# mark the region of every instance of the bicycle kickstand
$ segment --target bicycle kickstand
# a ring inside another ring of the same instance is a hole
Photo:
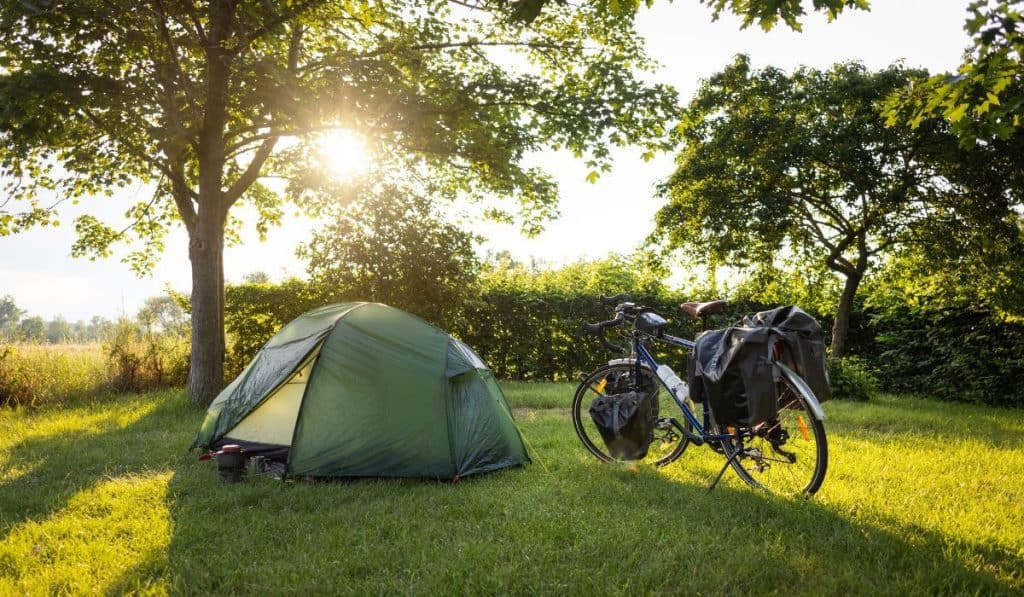
[[[728,458],[722,468],[719,472],[716,477],[708,488],[708,492],[713,491],[717,484],[720,480],[724,474],[726,470],[740,454],[741,450],[738,449]]]

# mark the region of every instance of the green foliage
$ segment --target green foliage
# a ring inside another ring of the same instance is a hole
[[[427,197],[417,195],[414,191],[389,185],[366,187],[356,200],[330,215],[330,223],[315,233],[309,243],[300,249],[299,255],[307,259],[312,288],[328,302],[364,301],[385,303],[416,314],[427,321],[442,328],[447,328],[460,318],[463,305],[474,294],[480,265],[473,246],[479,239],[446,219]]]
[[[143,319],[141,323],[127,319],[122,319],[117,322],[103,346],[103,351],[107,361],[109,383],[112,389],[121,392],[137,392],[181,386],[187,380],[189,349],[188,337],[181,328],[159,332],[155,329],[151,320]],[[147,308],[142,309],[143,316],[147,315]]]
[[[97,345],[68,345],[52,346],[17,344],[0,344],[0,407],[22,407],[33,408],[62,402],[74,398],[93,395],[108,387],[104,356]]]
[[[598,296],[629,292],[638,303],[652,307],[672,322],[673,333],[686,337],[695,335],[699,328],[678,308],[681,301],[715,297],[680,296],[667,291],[661,281],[663,276],[646,255],[638,254],[630,257],[612,256],[602,260],[575,263],[556,270],[543,270],[526,267],[506,259],[490,264],[482,276],[480,296],[466,306],[466,317],[449,330],[472,346],[501,378],[533,380],[560,380],[571,379],[616,356],[601,346],[594,337],[582,334],[582,323],[601,321],[611,318],[610,308],[600,305]],[[716,317],[712,325],[723,325],[738,320],[744,305],[736,305],[730,312]],[[677,350],[662,354],[679,371],[685,370],[685,356]]]
[[[723,12],[729,12],[742,18],[744,28],[756,23],[765,31],[772,29],[780,20],[792,29],[798,31],[802,29],[800,21],[806,14],[807,3],[800,0],[699,0],[701,4],[708,5],[712,10],[713,19],[717,20]],[[590,0],[598,9],[610,17],[631,20],[642,5],[651,6],[655,0]],[[824,13],[830,21],[834,19],[843,11],[847,9],[867,10],[870,6],[868,0],[814,0],[812,7],[814,11]],[[548,4],[560,4],[563,0],[513,0],[508,2],[514,8],[511,14],[514,19],[530,22],[537,18]],[[499,5],[507,0],[498,0]]]
[[[13,335],[17,325],[21,318],[26,312],[18,307],[13,297],[10,294],[0,297],[0,337],[10,337]]]
[[[243,369],[265,343],[285,325],[303,313],[324,304],[322,296],[306,282],[291,278],[279,283],[246,283],[227,286],[225,294],[225,308],[229,350],[227,355],[226,370],[228,376],[235,376]]]
[[[315,133],[332,127],[356,131],[382,160],[402,164],[394,171],[408,180],[419,177],[439,192],[516,197],[529,223],[550,213],[557,193],[547,174],[522,164],[526,152],[552,145],[586,157],[595,169],[609,167],[608,146],[637,143],[652,151],[664,147],[665,123],[673,115],[674,93],[665,86],[645,84],[635,73],[651,69],[630,19],[608,19],[596,6],[553,6],[527,26],[509,18],[506,5],[483,4],[469,16],[447,1],[250,3],[216,3],[201,11],[190,2],[171,0],[145,11],[128,4],[89,2],[65,5],[12,4],[0,12],[0,50],[6,57],[0,76],[1,130],[5,140],[0,156],[4,187],[26,209],[1,213],[0,234],[54,220],[56,211],[39,201],[51,190],[70,198],[106,194],[135,180],[152,183],[154,195],[126,208],[129,228],[117,229],[88,213],[77,220],[79,255],[109,255],[111,244],[136,238],[146,241],[125,259],[139,270],[150,268],[171,220],[180,219],[192,233],[210,210],[220,220],[237,201],[255,208],[261,233],[283,217],[282,199],[311,200],[304,193],[312,186],[338,187],[317,167]],[[283,195],[259,182],[265,176],[282,176],[291,182]],[[218,181],[214,187],[199,183],[203,176]]]
[[[918,127],[887,126],[877,107],[886,97],[924,74],[895,65],[875,73],[856,63],[838,64],[825,71],[801,67],[790,75],[774,68],[753,70],[747,57],[743,56],[704,83],[687,108],[677,134],[685,146],[677,158],[677,169],[660,189],[668,202],[656,216],[659,237],[704,263],[737,265],[777,263],[779,253],[816,269],[827,267],[846,278],[833,332],[832,351],[842,357],[847,319],[862,278],[881,257],[911,243],[929,242],[929,250],[962,251],[963,238],[980,238],[991,244],[1020,236],[1016,228],[1006,225],[1013,217],[1014,198],[1020,191],[991,158],[996,148],[964,150],[942,121],[931,120]]]
[[[777,261],[773,263],[759,263],[745,270],[737,283],[727,289],[723,296],[729,296],[733,301],[769,305],[796,305],[820,318],[824,317],[831,321],[833,314],[836,297],[839,293],[841,286],[838,276],[819,263],[791,259],[787,261]]]
[[[941,306],[957,308],[971,304],[990,305],[995,311],[1018,317],[1024,316],[1024,234],[1019,234],[1016,240],[1010,234],[986,238],[976,235],[965,239],[958,251],[942,251],[937,244],[916,245],[905,249],[887,259],[868,283],[868,303],[871,307],[884,310],[892,307],[931,310]],[[1009,226],[1020,226],[1020,220],[1009,222]]]
[[[855,356],[848,356],[837,359],[829,359],[828,366],[829,380],[833,398],[860,401],[866,401],[870,399],[871,394],[877,390],[878,382],[869,364],[865,359]]]
[[[895,307],[875,315],[873,319],[876,347],[871,359],[878,371],[881,384],[886,390],[935,396],[944,400],[971,402],[1018,408],[1024,406],[1024,391],[1019,382],[1024,374],[1024,325],[1018,320],[1011,320],[976,305],[929,310],[921,308]]]
[[[968,405],[886,397],[867,403],[833,401],[825,405],[833,466],[821,492],[809,501],[765,496],[743,486],[729,470],[714,493],[690,479],[695,457],[708,449],[691,446],[679,461],[662,469],[627,470],[598,463],[580,447],[564,409],[526,409],[514,398],[517,419],[535,464],[454,484],[396,480],[331,483],[281,483],[255,477],[229,488],[216,480],[216,466],[183,451],[203,417],[179,392],[167,392],[23,413],[0,412],[0,594],[113,593],[320,594],[327,587],[342,587],[355,594],[405,593],[530,594],[673,593],[683,587],[695,594],[800,592],[810,594],[1015,594],[1024,589],[1018,554],[1024,535],[1019,496],[1024,494],[1024,455],[1018,446],[1024,427],[1018,413]],[[507,394],[528,400],[535,394],[571,396],[574,384],[506,385]],[[216,556],[211,556],[211,538],[218,538]],[[955,464],[956,474],[937,474]],[[745,562],[738,576],[734,562]]]
[[[46,340],[46,325],[44,320],[38,316],[26,317],[19,322],[18,333],[20,338],[28,342],[42,342]]]
[[[1024,63],[1024,3],[1020,0],[973,0],[968,7],[968,16],[964,28],[971,38],[971,43],[956,74],[939,74],[921,81],[893,95],[886,104],[886,113],[891,124],[907,122],[916,127],[926,118],[941,115],[952,123],[954,130],[968,146],[980,140],[987,143],[994,139],[1007,139],[1024,136]]]
[[[656,216],[660,233],[673,246],[690,248],[694,256],[726,263],[772,263],[781,249],[804,258],[805,262],[820,263],[847,276],[863,273],[876,255],[913,237],[920,224],[939,207],[945,207],[969,194],[968,181],[955,179],[955,165],[968,156],[957,152],[955,139],[936,122],[912,131],[909,127],[886,127],[876,108],[878,102],[919,74],[895,65],[875,73],[858,64],[837,64],[826,72],[802,67],[790,76],[777,69],[752,70],[748,58],[743,56],[706,82],[688,106],[678,132],[686,147],[677,158],[678,169],[660,190],[669,202]]]

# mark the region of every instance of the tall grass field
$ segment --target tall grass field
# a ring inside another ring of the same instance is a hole
[[[1024,422],[1020,412],[877,395],[870,403],[830,402],[825,405],[831,454],[829,474],[821,491],[811,500],[774,497],[745,487],[731,472],[713,493],[706,491],[699,448],[662,469],[631,469],[599,463],[579,445],[568,417],[571,384],[509,383],[504,385],[533,458],[531,466],[456,482],[377,480],[336,483],[279,482],[257,477],[236,485],[219,483],[214,465],[186,452],[202,416],[179,391],[126,395],[20,411],[0,410],[0,595],[69,593],[224,594],[768,594],[1019,594],[1024,588]]]
[[[20,406],[33,408],[45,404],[99,393],[108,387],[108,366],[101,344],[0,344],[0,407]]]

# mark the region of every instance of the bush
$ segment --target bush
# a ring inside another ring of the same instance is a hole
[[[123,319],[116,324],[109,340],[102,347],[107,360],[109,383],[113,390],[124,392],[137,392],[183,385],[187,380],[189,363],[189,346],[186,338],[175,334],[160,334],[144,328],[129,320]]]
[[[93,395],[109,387],[105,368],[103,352],[98,345],[12,345],[0,345],[0,407],[35,407],[72,398]]]
[[[307,283],[297,279],[293,278],[278,283],[252,282],[227,286],[225,292],[225,323],[228,346],[225,367],[225,377],[229,380],[238,375],[255,356],[262,346],[285,325],[305,312],[324,305],[328,302]]]
[[[905,308],[893,309],[876,315],[873,323],[876,333],[876,345],[871,358],[879,373],[880,384],[886,390],[930,395],[944,400],[981,403],[999,406],[1024,407],[1024,387],[1019,383],[1024,377],[1024,324],[1009,320],[989,310],[963,307],[930,311]]]
[[[843,358],[828,360],[828,369],[832,398],[860,401],[868,401],[871,393],[877,389],[878,383],[876,376],[865,359],[854,356],[848,356]]]

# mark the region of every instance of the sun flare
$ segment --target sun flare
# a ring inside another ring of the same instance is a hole
[[[318,136],[315,142],[316,149],[321,165],[328,175],[335,178],[343,179],[354,178],[366,172],[371,164],[370,154],[364,139],[350,130],[336,129],[324,133]]]

